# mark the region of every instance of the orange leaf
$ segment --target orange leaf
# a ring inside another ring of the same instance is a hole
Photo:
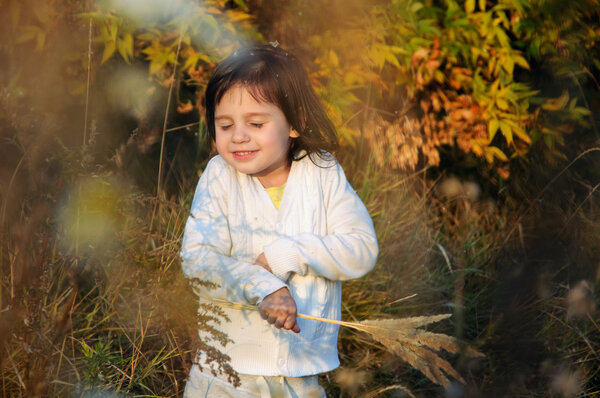
[[[430,51],[424,48],[420,48],[412,55],[411,60],[413,66],[416,67],[420,62],[423,59],[428,55],[429,52]]]
[[[194,109],[194,107],[192,103],[189,100],[184,103],[179,103],[177,107],[177,111],[180,113],[188,113]]]

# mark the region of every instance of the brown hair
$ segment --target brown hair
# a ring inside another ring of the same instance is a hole
[[[208,83],[205,92],[205,112],[208,134],[214,142],[216,136],[214,116],[215,108],[227,91],[237,84],[246,88],[256,101],[274,104],[281,109],[289,124],[299,133],[299,137],[292,138],[289,155],[291,159],[298,160],[306,155],[323,157],[337,149],[338,145],[336,130],[311,85],[307,74],[299,60],[289,52],[271,45],[254,45],[237,50],[218,65]],[[301,156],[302,150],[307,152]]]

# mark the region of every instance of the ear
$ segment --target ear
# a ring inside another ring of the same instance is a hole
[[[298,138],[300,135],[294,128],[290,126],[290,130],[289,137],[292,138]]]

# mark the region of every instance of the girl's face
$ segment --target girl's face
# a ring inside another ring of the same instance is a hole
[[[238,171],[257,177],[265,188],[283,185],[287,180],[290,168],[288,154],[291,138],[298,137],[298,133],[290,126],[284,114],[276,105],[265,102],[257,102],[252,96],[247,89],[240,85],[236,85],[227,91],[215,109],[215,127],[217,151],[226,161]]]

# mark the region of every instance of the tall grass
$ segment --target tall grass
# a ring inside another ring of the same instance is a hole
[[[353,150],[340,157],[352,183],[367,205],[374,219],[381,250],[376,269],[364,279],[347,283],[344,289],[344,318],[356,321],[377,317],[383,318],[434,314],[450,310],[454,315],[450,321],[439,325],[434,330],[454,335],[482,351],[487,358],[448,358],[466,381],[466,385],[454,384],[445,392],[454,396],[479,396],[490,393],[502,396],[524,395],[592,396],[600,391],[597,383],[600,347],[598,343],[598,311],[594,296],[598,290],[599,257],[591,242],[600,238],[596,191],[593,184],[565,206],[556,208],[562,197],[555,193],[579,172],[571,169],[573,162],[550,174],[537,185],[532,184],[521,202],[515,201],[519,191],[509,186],[479,196],[467,191],[475,188],[472,181],[463,181],[436,172],[436,179],[425,170],[408,175],[376,167],[367,154],[358,157]],[[409,391],[427,396],[439,396],[445,394],[441,388],[432,384],[397,357],[389,354],[389,348],[374,343],[360,334],[342,331],[340,350],[342,354],[342,369],[325,380],[332,396],[356,396],[380,393],[385,396],[406,396]],[[395,299],[416,292],[416,298],[394,304]],[[459,184],[458,188],[450,189],[452,184]],[[549,222],[549,214],[556,216]]]
[[[23,210],[23,216],[11,225],[2,225],[2,302],[0,336],[1,345],[0,370],[2,396],[79,396],[101,391],[117,395],[146,396],[173,396],[182,393],[184,381],[197,348],[208,351],[215,367],[231,374],[226,358],[196,336],[199,327],[211,331],[210,322],[216,318],[209,314],[201,317],[197,313],[197,300],[189,284],[180,273],[178,254],[181,236],[187,213],[186,196],[175,203],[132,192],[111,171],[80,170],[75,179],[61,183],[71,188],[51,193],[61,197],[55,208],[40,204]],[[82,159],[72,159],[62,166],[77,168]],[[155,227],[151,233],[147,226],[155,208]],[[214,337],[222,340],[226,338],[215,331]]]
[[[443,188],[447,177],[431,178],[429,169],[406,175],[378,167],[365,151],[346,148],[338,155],[348,176],[372,214],[380,244],[380,255],[376,269],[363,279],[346,283],[343,292],[343,319],[352,322],[452,312],[453,317],[429,328],[432,332],[450,334],[482,351],[487,358],[443,355],[466,382],[450,384],[447,394],[478,396],[483,394],[524,395],[593,396],[598,393],[600,360],[599,346],[597,254],[593,249],[600,236],[597,207],[593,186],[560,206],[539,200],[512,207],[499,197],[450,195]],[[180,240],[191,197],[190,190],[171,200],[139,193],[109,167],[97,167],[83,151],[56,152],[47,165],[60,163],[62,172],[52,174],[55,181],[21,193],[19,213],[7,212],[2,227],[0,331],[0,371],[2,396],[86,396],[100,393],[133,396],[180,396],[195,349],[208,350],[216,368],[232,374],[225,357],[197,338],[198,327],[210,328],[219,315],[197,316],[197,299],[180,272],[178,255]],[[321,378],[330,396],[442,396],[444,391],[383,346],[357,331],[342,330],[339,345],[342,368]],[[17,169],[15,179],[48,177],[48,169]],[[156,207],[154,227],[149,231],[150,220]],[[551,221],[544,218],[548,213],[556,215]]]
[[[366,144],[359,141],[356,148],[343,148],[338,155],[348,177],[372,214],[381,251],[376,269],[364,278],[343,285],[343,318],[349,322],[450,313],[454,316],[431,327],[431,331],[452,335],[484,352],[486,359],[445,355],[467,384],[454,383],[445,391],[364,334],[342,329],[339,344],[342,368],[321,378],[330,396],[484,396],[597,396],[600,392],[600,314],[596,300],[600,287],[599,267],[600,215],[598,207],[598,171],[600,167],[596,149],[574,154],[564,167],[547,168],[533,163],[513,172],[514,182],[489,188],[477,199],[466,193],[464,180],[452,195],[448,187],[458,183],[440,170],[425,169],[406,175],[376,165]],[[0,93],[8,118],[0,118],[3,137],[0,189],[0,389],[3,397],[67,396],[180,396],[196,349],[208,351],[214,369],[233,374],[226,357],[198,338],[197,328],[207,328],[218,339],[227,339],[210,328],[220,318],[217,312],[198,316],[196,297],[180,272],[178,251],[195,181],[184,181],[169,201],[161,189],[145,195],[96,152],[93,143],[97,133],[86,113],[88,103],[45,109],[49,98],[71,98],[59,87],[42,95],[31,88],[24,102],[17,101],[20,86],[10,83]],[[172,164],[162,161],[166,144],[150,140],[148,145],[162,153],[158,165],[160,177],[174,174]],[[90,82],[90,68],[81,81]],[[139,157],[151,157],[151,150]]]

